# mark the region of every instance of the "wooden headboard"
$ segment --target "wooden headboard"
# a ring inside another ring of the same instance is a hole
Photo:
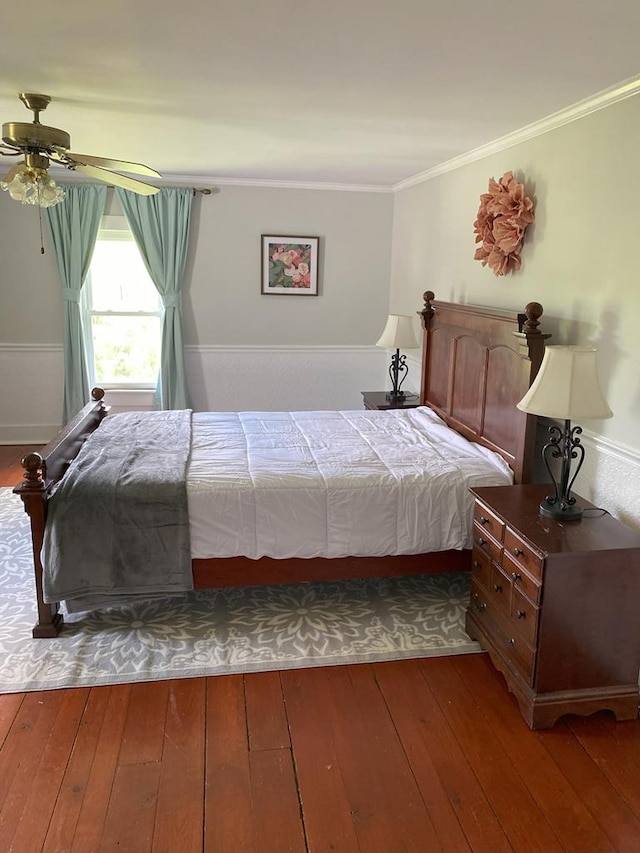
[[[545,341],[551,335],[543,334],[537,328],[544,308],[538,303],[529,303],[522,313],[436,301],[432,292],[424,293],[424,308],[420,313],[424,331],[423,358],[420,403],[431,407],[452,428],[466,437],[500,454],[513,469],[515,483],[531,482],[535,447],[536,417],[517,410],[516,404],[525,394],[536,375],[543,357]]]

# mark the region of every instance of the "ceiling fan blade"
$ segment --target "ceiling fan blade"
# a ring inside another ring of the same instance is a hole
[[[159,192],[159,188],[131,178],[91,165],[79,163],[72,163],[67,167],[72,170],[95,178],[97,179],[134,192],[143,195],[152,195]]]
[[[0,180],[5,183],[10,183],[15,176],[25,165],[22,161],[13,166],[9,170]]]
[[[153,177],[161,177],[160,173],[153,169],[143,164],[124,161],[81,154],[70,153],[65,153],[64,157],[74,162],[89,165]]]

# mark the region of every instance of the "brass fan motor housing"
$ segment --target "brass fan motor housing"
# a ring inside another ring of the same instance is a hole
[[[62,130],[37,123],[9,122],[2,125],[2,139],[6,145],[17,148],[25,148],[50,152],[57,148],[70,149],[70,135]]]

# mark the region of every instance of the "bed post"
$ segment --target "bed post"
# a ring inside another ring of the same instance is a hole
[[[91,390],[91,400],[60,432],[40,453],[32,452],[23,457],[22,464],[24,471],[22,482],[14,488],[13,492],[21,497],[26,512],[30,517],[38,618],[32,632],[33,638],[52,638],[57,636],[64,624],[59,603],[45,603],[43,597],[43,568],[41,556],[47,515],[47,506],[52,487],[59,481],[79,451],[83,443],[107,415],[110,408],[102,402],[105,394],[103,389],[96,387]]]
[[[527,389],[533,382],[538,372],[544,355],[545,343],[551,335],[547,333],[543,333],[539,330],[540,318],[543,313],[543,306],[536,302],[530,302],[525,307],[523,314],[518,314],[518,331],[513,333],[518,345],[518,352],[522,359],[523,369],[523,389]],[[516,460],[516,470],[522,472],[522,478],[526,483],[533,479],[536,440],[537,416],[526,415],[523,437]],[[516,482],[521,481],[516,477]]]
[[[30,517],[37,602],[38,619],[32,631],[33,638],[52,638],[57,636],[62,627],[63,617],[59,610],[59,603],[48,604],[44,602],[42,585],[43,569],[40,555],[43,542],[46,517],[47,499],[45,480],[45,465],[43,457],[38,452],[32,452],[23,457],[24,479],[13,491],[21,497],[24,504],[25,511]]]
[[[426,405],[426,394],[425,379],[427,374],[431,348],[430,346],[431,342],[430,338],[431,332],[431,321],[435,313],[432,302],[435,298],[435,293],[429,290],[423,293],[424,308],[416,314],[420,315],[423,332],[421,376],[420,394],[419,399],[420,405]]]

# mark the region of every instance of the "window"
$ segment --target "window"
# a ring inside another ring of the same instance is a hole
[[[156,386],[160,361],[162,302],[145,266],[132,234],[124,217],[105,216],[96,243],[88,275],[82,290],[82,301],[86,350],[91,384],[109,388],[148,388]]]

